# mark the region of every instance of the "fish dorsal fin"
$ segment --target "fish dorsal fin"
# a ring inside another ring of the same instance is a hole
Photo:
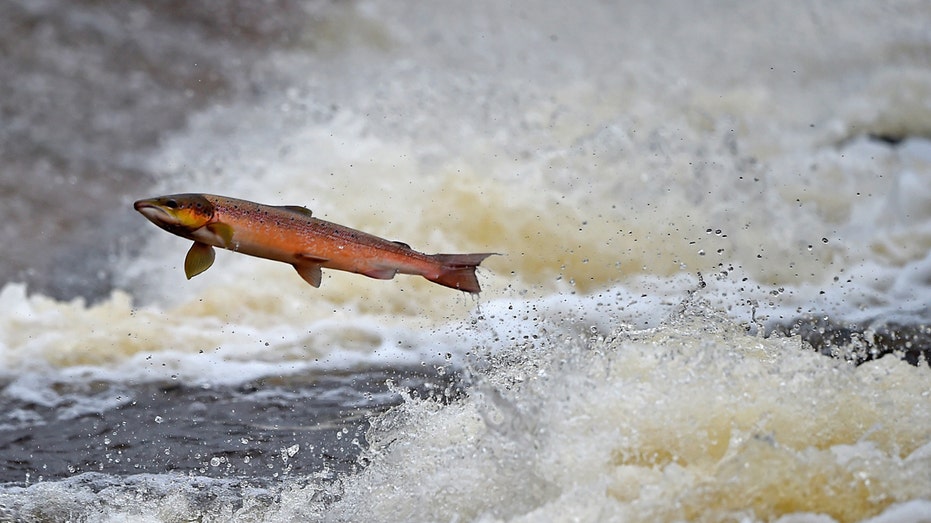
[[[233,244],[233,236],[234,232],[232,227],[226,223],[216,222],[207,225],[206,228],[221,239],[224,247],[231,248]]]
[[[212,246],[199,242],[195,242],[187,253],[184,264],[185,275],[189,279],[205,271],[211,267],[215,258],[215,252]]]
[[[300,214],[306,217],[312,217],[313,215],[311,210],[307,208],[302,206],[290,205],[284,206],[279,206],[279,208],[292,212]]]
[[[321,266],[318,264],[294,264],[294,266],[300,276],[308,283],[317,289],[321,285],[322,273]]]
[[[392,243],[393,243],[407,249],[412,250],[413,250],[411,246],[409,244],[399,241],[392,241]]]

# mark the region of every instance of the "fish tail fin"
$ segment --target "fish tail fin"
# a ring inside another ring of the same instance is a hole
[[[471,293],[479,293],[481,289],[475,273],[476,267],[486,258],[497,253],[475,253],[471,254],[436,254],[431,256],[440,266],[439,274],[435,275],[424,276],[431,281],[452,288]]]

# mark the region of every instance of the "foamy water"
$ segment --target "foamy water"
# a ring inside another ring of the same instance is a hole
[[[931,375],[926,361],[912,366],[899,357],[905,350],[928,351],[931,278],[931,11],[921,3],[784,6],[765,4],[502,5],[496,2],[437,5],[360,3],[318,8],[304,47],[270,50],[254,92],[211,104],[140,160],[159,180],[140,198],[175,192],[208,192],[275,204],[307,205],[317,216],[433,252],[501,252],[478,270],[484,291],[477,299],[406,275],[384,282],[326,269],[320,289],[307,286],[290,266],[221,251],[212,269],[188,282],[181,267],[188,244],[127,213],[123,242],[136,246],[108,259],[116,288],[99,302],[59,301],[8,282],[0,292],[0,373],[6,410],[3,461],[23,474],[0,489],[0,519],[116,521],[783,521],[931,521]],[[858,365],[817,353],[795,331],[817,320],[831,328],[850,327],[860,356],[905,325],[915,337],[887,344],[899,352]],[[88,441],[85,456],[53,456],[71,474],[41,470],[42,450],[56,441],[41,428],[138,412],[102,429],[75,429],[66,440]],[[170,433],[186,417],[230,423],[228,432]],[[143,443],[158,449],[158,470],[124,462]],[[17,460],[31,430],[44,434],[29,461]],[[286,406],[318,402],[325,415]],[[316,433],[333,435],[327,446],[312,438]],[[106,437],[107,455],[92,453]]]

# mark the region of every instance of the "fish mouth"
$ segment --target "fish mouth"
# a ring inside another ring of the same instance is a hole
[[[161,206],[155,203],[151,200],[139,200],[134,203],[134,208],[149,220],[157,224],[162,223],[171,223],[174,221],[172,216]]]

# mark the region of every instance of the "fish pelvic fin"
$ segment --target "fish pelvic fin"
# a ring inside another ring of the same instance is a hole
[[[434,277],[425,276],[429,281],[448,287],[471,293],[480,293],[481,288],[474,270],[488,257],[498,253],[474,253],[472,254],[435,254],[430,257],[440,265],[439,274]]]
[[[322,279],[322,272],[320,264],[311,264],[295,264],[293,265],[301,277],[312,286],[316,288],[320,287]]]
[[[215,259],[215,252],[212,246],[199,242],[195,242],[187,253],[184,263],[184,268],[187,279],[190,279],[205,271],[211,267]]]

